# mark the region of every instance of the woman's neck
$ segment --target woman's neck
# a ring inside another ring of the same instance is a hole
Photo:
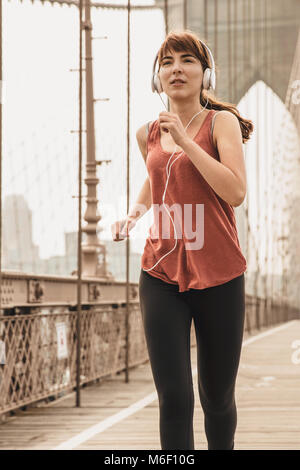
[[[196,121],[198,118],[201,119],[200,117],[202,113],[205,114],[205,110],[204,107],[199,103],[201,102],[191,104],[191,103],[185,101],[184,103],[170,103],[170,112],[178,115],[184,127],[186,127],[195,114],[199,113],[199,115],[195,117],[196,118],[192,121]],[[201,113],[199,112],[202,111]]]

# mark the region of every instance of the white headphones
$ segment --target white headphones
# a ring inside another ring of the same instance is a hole
[[[209,55],[212,64],[212,68],[207,67],[204,72],[203,77],[202,84],[204,89],[208,89],[211,87],[214,91],[216,82],[215,68],[215,64],[213,56],[208,46],[204,42],[199,39],[200,43],[205,47]],[[153,69],[151,83],[151,87],[153,92],[163,93],[163,91],[160,79],[158,73],[154,71],[158,60],[158,54],[157,54],[153,65]]]
[[[169,179],[171,168],[175,161],[185,152],[181,152],[169,167],[169,163],[175,152],[177,146],[175,146],[174,150],[168,161],[167,166],[166,164],[167,179],[162,199],[162,202],[173,224],[176,240],[174,247],[167,253],[160,258],[151,268],[145,269],[143,268],[144,271],[149,271],[153,269],[158,263],[175,249],[177,245],[177,234],[174,222],[172,218],[170,213],[165,205],[164,201],[167,187]],[[215,69],[215,65],[214,61],[213,56],[209,48],[199,39],[199,40],[207,50],[211,60],[212,68],[207,67],[204,72],[203,77],[202,84],[204,89],[208,89],[211,87],[214,91],[216,82]],[[158,60],[158,54],[157,54],[154,62],[152,75],[151,86],[153,92],[157,92],[167,110],[167,108],[160,95],[163,91],[161,83],[159,76],[155,71],[156,64]],[[208,96],[207,99],[206,104],[203,109],[195,114],[189,122],[185,129],[189,126],[193,119],[205,109],[208,103]]]

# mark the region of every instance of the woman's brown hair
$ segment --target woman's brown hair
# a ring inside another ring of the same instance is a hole
[[[167,52],[175,51],[178,52],[182,51],[191,52],[200,60],[203,70],[203,72],[208,67],[212,68],[212,66],[209,55],[206,49],[199,40],[196,34],[190,30],[186,29],[182,31],[170,31],[161,46],[158,52],[158,63],[160,68],[162,59]],[[244,118],[240,114],[236,106],[232,103],[217,100],[210,90],[210,93],[201,86],[200,99],[200,103],[203,107],[207,104],[207,109],[227,110],[233,113],[238,118],[241,130],[243,143],[249,140],[250,136],[254,128],[252,121]]]

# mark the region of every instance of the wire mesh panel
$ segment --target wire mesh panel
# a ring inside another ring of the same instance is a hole
[[[76,372],[76,312],[65,314],[61,313],[45,315],[39,315],[17,316],[13,318],[1,318],[0,322],[1,334],[1,342],[5,351],[4,360],[0,368],[0,392],[1,401],[0,410],[3,412],[48,396],[55,395],[59,392],[70,389],[75,386]],[[124,323],[124,308],[113,308],[108,306],[82,312],[81,343],[81,359],[80,382],[84,383],[100,377],[107,376],[124,369],[124,338],[125,334]],[[134,364],[144,362],[147,358],[142,329],[135,327],[135,318],[140,310],[136,306],[132,311],[133,330],[135,334],[131,339],[135,355],[133,359]]]
[[[0,319],[1,339],[5,353],[4,363],[0,370],[0,399],[1,403],[0,408],[2,412],[43,398],[70,387],[74,381],[75,371],[75,314],[58,314],[56,315],[31,315]],[[58,323],[60,327],[60,334],[56,327]]]
[[[63,391],[72,390],[76,383],[76,311],[67,313],[33,314],[0,318],[1,357],[0,370],[0,413],[32,403],[47,397],[56,396]],[[87,310],[82,310],[81,321],[81,351],[80,384],[87,383],[99,378],[109,376],[124,370],[125,366],[125,307],[103,306],[99,305]],[[129,366],[133,367],[148,360],[148,353],[142,325],[142,320],[138,303],[132,303],[130,307],[129,324],[130,337],[129,342]],[[195,345],[194,327],[191,332],[191,344]]]

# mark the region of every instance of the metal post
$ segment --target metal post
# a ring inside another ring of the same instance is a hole
[[[91,34],[92,30],[91,13],[91,4],[90,0],[85,0],[85,17],[82,25],[85,32],[85,56],[86,108],[86,149],[87,153],[86,162],[86,175],[85,182],[87,186],[87,205],[84,218],[87,222],[86,226],[81,229],[86,233],[87,242],[82,247],[83,260],[82,260],[84,276],[95,276],[103,278],[107,278],[106,267],[102,260],[99,264],[98,256],[100,247],[103,256],[104,246],[99,242],[97,234],[97,222],[101,220],[101,216],[97,214],[97,186],[99,182],[96,171],[95,144],[94,113],[93,73],[92,56],[92,39]]]
[[[77,268],[77,326],[76,324],[77,338],[76,377],[76,407],[80,407],[80,389],[81,347],[81,288],[82,264],[82,249],[81,245],[82,241],[82,226],[81,222],[82,214],[82,190],[81,192],[82,184],[82,28],[82,17],[83,9],[82,4],[83,0],[80,0],[79,5],[79,29],[80,27],[79,36],[79,148],[78,177],[78,227]]]

